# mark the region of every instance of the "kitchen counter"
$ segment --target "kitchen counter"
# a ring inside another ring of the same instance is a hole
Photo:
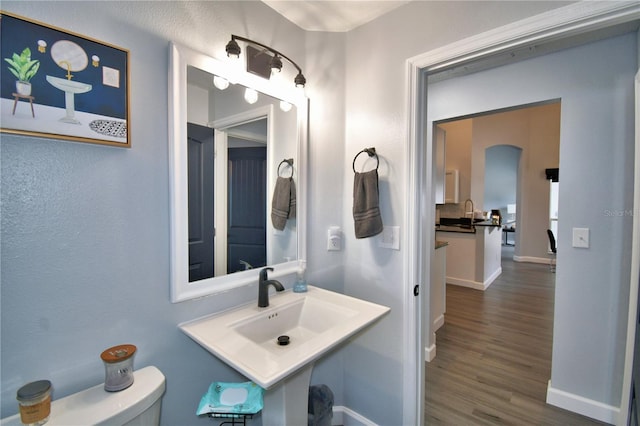
[[[476,222],[475,221],[474,226],[497,227],[501,227],[501,225],[497,225],[495,224],[490,220],[486,220],[484,221]]]
[[[472,233],[472,234],[476,232],[475,228],[473,227],[462,225],[436,225],[436,229],[435,227],[436,232],[444,232],[467,233]]]
[[[471,232],[466,228],[457,227],[461,230],[456,230],[454,225],[446,225],[446,230],[441,230],[436,233],[437,241],[448,242],[446,261],[446,283],[463,286],[485,291],[501,273],[501,250],[502,236],[501,227],[489,223],[476,225]],[[449,232],[448,228],[455,228]]]

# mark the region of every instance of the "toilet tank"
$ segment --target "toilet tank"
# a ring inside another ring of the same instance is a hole
[[[103,383],[93,387],[57,400],[53,400],[51,404],[51,414],[46,426],[103,425],[121,425],[125,426],[144,425],[159,425],[161,398],[165,390],[165,377],[155,366],[149,366],[134,372],[134,382],[130,387],[118,392],[106,392]],[[21,426],[20,416],[18,414],[0,421],[1,426]]]

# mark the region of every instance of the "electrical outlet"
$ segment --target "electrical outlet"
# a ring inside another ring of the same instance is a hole
[[[341,231],[340,227],[336,226],[332,226],[328,229],[327,250],[330,251],[341,251]]]

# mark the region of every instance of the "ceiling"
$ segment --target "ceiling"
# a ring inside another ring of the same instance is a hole
[[[303,29],[309,31],[344,32],[349,31],[409,2],[404,0],[379,0],[375,1],[365,0],[261,0],[267,5],[286,18]]]

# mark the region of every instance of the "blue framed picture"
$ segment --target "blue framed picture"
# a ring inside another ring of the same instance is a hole
[[[129,74],[128,59],[129,51],[124,49],[15,15],[0,11],[0,56],[2,60],[0,68],[0,132],[109,145],[127,148],[131,147],[129,111]]]

